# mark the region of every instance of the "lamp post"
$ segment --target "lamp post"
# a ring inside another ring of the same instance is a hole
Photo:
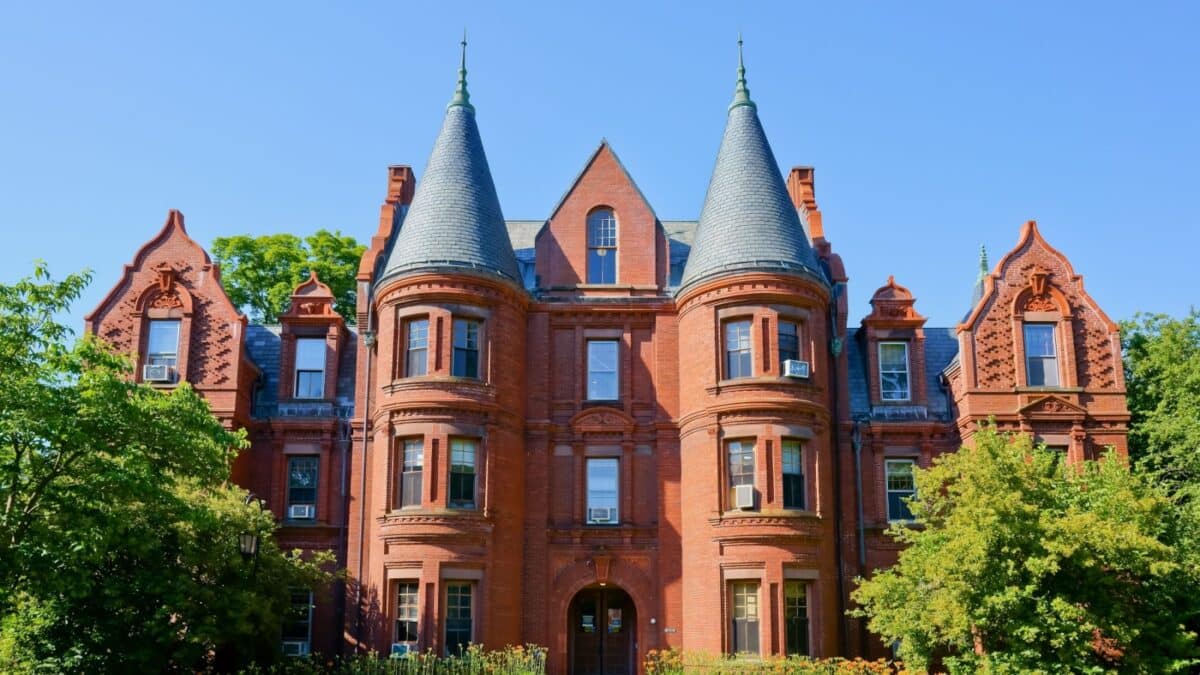
[[[259,538],[257,534],[253,532],[246,532],[239,535],[239,547],[241,555],[246,561],[257,556],[259,542]]]

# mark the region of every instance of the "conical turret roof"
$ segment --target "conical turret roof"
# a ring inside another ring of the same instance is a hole
[[[696,236],[681,281],[680,290],[702,280],[726,274],[749,271],[792,271],[825,280],[811,247],[757,114],[756,105],[750,98],[741,63],[739,39],[739,77],[723,138],[698,224]]]
[[[519,284],[521,278],[477,125],[466,87],[465,44],[464,39],[464,60],[459,72],[459,82],[428,162],[386,262],[381,279],[416,271],[438,269],[470,269],[481,273],[498,275]]]

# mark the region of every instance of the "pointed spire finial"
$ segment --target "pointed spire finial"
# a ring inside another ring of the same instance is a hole
[[[730,106],[730,110],[736,107],[746,105],[752,107],[756,107],[755,103],[751,100],[745,77],[745,70],[743,56],[743,42],[740,30],[737,43],[739,60],[738,71],[738,78],[736,86],[734,99]]]
[[[470,102],[466,78],[467,73],[466,64],[466,57],[467,39],[465,27],[461,44],[462,50],[457,86],[454,95],[448,107],[460,106],[472,111],[474,110],[473,106]]]
[[[986,246],[981,244],[980,249],[979,268],[979,279],[982,280],[988,275],[989,271],[988,272],[989,267]]]

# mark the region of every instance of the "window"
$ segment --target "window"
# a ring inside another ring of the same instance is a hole
[[[423,439],[404,439],[403,444],[403,454],[401,459],[400,502],[401,507],[412,506],[420,506],[422,502],[423,448]]]
[[[1026,361],[1027,382],[1028,386],[1059,386],[1059,378],[1056,351],[1055,324],[1024,324],[1024,338]]]
[[[619,492],[619,461],[615,458],[592,458],[587,460],[586,472],[587,484],[587,523],[592,524],[619,524],[618,502]]]
[[[405,354],[405,377],[423,376],[427,374],[428,359],[427,355],[428,345],[428,319],[415,319],[407,322],[407,346]]]
[[[881,397],[883,401],[906,401],[910,399],[908,355],[908,344],[903,342],[885,342],[879,344],[879,362]]]
[[[801,509],[805,508],[804,487],[804,480],[802,464],[802,446],[799,441],[789,440],[783,440],[782,447],[783,498],[785,508]]]
[[[446,651],[448,655],[457,655],[466,649],[472,640],[472,584],[468,582],[451,582],[446,584],[446,615],[445,619],[446,645]]]
[[[617,222],[612,211],[607,209],[596,209],[587,216],[587,235],[588,245],[587,268],[587,284],[616,284],[617,242]]]
[[[797,322],[787,321],[780,321],[778,327],[778,347],[780,364],[786,360],[800,360],[799,337],[799,328]]]
[[[290,593],[290,604],[285,617],[282,633],[283,650],[285,655],[294,656],[304,656],[310,653],[311,625],[313,598],[311,591],[301,588],[291,588]]]
[[[457,508],[475,508],[475,490],[477,443],[474,439],[452,438],[451,443],[451,456],[449,498],[449,506]]]
[[[288,460],[288,491],[287,495],[288,511],[287,516],[289,520],[315,520],[316,510],[319,460],[317,456],[291,456]]]
[[[752,654],[759,654],[759,609],[758,598],[759,582],[736,582],[732,584],[733,604],[733,623],[731,635],[731,652],[735,654],[747,653]]]
[[[452,375],[460,377],[479,378],[479,335],[480,321],[456,318],[453,322],[453,352]]]
[[[618,374],[617,370],[618,356],[618,342],[614,340],[592,340],[587,343],[588,370],[587,395],[589,400],[618,400]]]
[[[150,320],[146,360],[146,365],[165,365],[173,368],[177,366],[178,360],[180,321],[176,320]]]
[[[727,443],[729,492],[729,504],[731,509],[736,504],[735,489],[737,485],[754,485],[754,446],[752,441],[734,440]]]
[[[726,359],[725,379],[748,377],[752,376],[751,367],[752,362],[751,355],[750,320],[745,320],[726,322],[725,327]]]
[[[809,655],[809,627],[807,593],[808,587],[806,583],[799,581],[785,581],[784,624],[786,644],[786,655]]]
[[[887,513],[889,521],[909,521],[913,519],[909,506],[904,500],[915,495],[916,491],[913,473],[914,459],[897,459],[895,460],[885,460],[885,471],[887,498]]]
[[[398,582],[397,587],[396,621],[395,642],[402,642],[415,643],[419,640],[418,627],[418,584],[414,582]]]
[[[301,338],[296,340],[295,363],[295,398],[319,399],[324,397],[326,345],[324,338]]]

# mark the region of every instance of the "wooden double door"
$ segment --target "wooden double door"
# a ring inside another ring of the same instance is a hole
[[[583,589],[573,599],[569,614],[570,619],[571,675],[632,675],[637,672],[636,617],[633,603],[628,594],[618,588],[596,586]]]

